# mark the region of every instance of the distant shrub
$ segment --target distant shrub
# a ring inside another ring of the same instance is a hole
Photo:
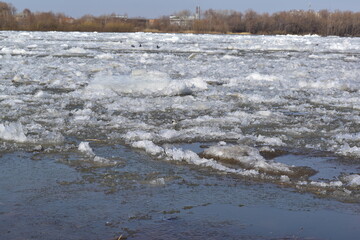
[[[85,21],[83,22],[77,23],[74,28],[75,30],[80,31],[86,32],[101,31],[102,29],[102,25],[100,23],[93,21]]]
[[[103,30],[106,32],[132,32],[134,30],[134,26],[132,24],[121,22],[109,22],[107,23],[106,23]]]

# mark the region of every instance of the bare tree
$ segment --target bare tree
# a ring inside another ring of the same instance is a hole
[[[0,1],[0,30],[10,30],[67,31],[104,31],[119,32],[144,31],[150,28],[155,31],[168,32],[182,32],[191,31],[199,33],[206,33],[249,32],[253,34],[317,34],[325,36],[329,35],[348,36],[360,36],[360,13],[348,11],[333,11],[323,10],[316,12],[311,10],[307,11],[300,10],[284,11],[271,14],[265,13],[260,14],[250,9],[244,13],[230,10],[217,10],[209,9],[204,12],[202,19],[195,19],[194,15],[191,11],[187,10],[180,11],[176,13],[177,19],[170,21],[170,17],[166,16],[152,20],[148,20],[140,18],[133,19],[120,17],[115,14],[105,15],[98,17],[86,15],[78,19],[70,18],[63,14],[56,14],[49,12],[32,13],[29,9],[25,9],[22,13],[16,14],[16,8],[10,4]],[[181,22],[178,25],[176,21]]]
[[[16,13],[16,8],[14,7],[10,4],[4,2],[0,2],[0,29],[5,30],[17,29],[17,25],[16,20],[14,16]]]

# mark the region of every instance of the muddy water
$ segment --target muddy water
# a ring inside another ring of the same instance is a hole
[[[120,236],[129,239],[282,239],[356,239],[360,232],[360,205],[355,203],[343,203],[335,200],[319,198],[312,194],[305,194],[284,186],[254,181],[182,163],[175,163],[153,159],[126,146],[91,143],[94,153],[116,162],[110,166],[98,165],[77,151],[47,153],[23,152],[2,153],[0,160],[0,239],[116,239]],[[196,150],[198,145],[191,144],[191,149]],[[182,147],[188,148],[189,144]]]

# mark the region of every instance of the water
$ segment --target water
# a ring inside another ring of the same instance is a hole
[[[44,239],[65,237],[69,239],[113,239],[122,235],[132,239],[177,239],[186,236],[192,239],[215,238],[235,239],[239,236],[250,239],[286,238],[351,239],[358,235],[360,177],[358,128],[359,112],[360,40],[356,38],[305,36],[242,36],[133,33],[129,34],[81,33],[0,32],[0,233],[7,239]]]

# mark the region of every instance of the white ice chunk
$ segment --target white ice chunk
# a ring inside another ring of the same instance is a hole
[[[108,60],[109,59],[113,59],[114,57],[114,55],[112,54],[100,54],[98,55],[94,58]]]
[[[74,54],[82,54],[86,53],[86,50],[82,48],[78,47],[74,47],[69,49],[66,51],[66,52]]]
[[[79,151],[84,153],[90,156],[95,156],[95,154],[89,144],[89,142],[81,142],[78,147],[78,149]]]
[[[20,55],[28,53],[27,52],[27,51],[23,49],[15,49],[11,52],[14,54]]]
[[[189,163],[193,163],[197,165],[205,164],[204,163],[208,160],[200,158],[196,153],[190,150],[183,150],[179,148],[166,148],[165,151],[166,155],[170,157],[171,157],[172,160],[180,161],[184,161]]]
[[[149,183],[152,185],[165,185],[166,183],[164,178],[159,178],[157,179],[151,180]]]
[[[15,54],[19,55],[27,53],[26,50],[22,49],[18,49],[18,48],[13,49],[5,47],[1,49],[1,52],[8,54]]]
[[[180,133],[181,132],[171,129],[164,129],[159,132],[159,136],[163,139],[170,140],[168,139],[173,139],[179,137]]]
[[[18,142],[25,142],[28,140],[25,134],[22,124],[18,122],[10,122],[12,123],[8,123],[0,124],[0,139]]]
[[[354,174],[352,175],[347,176],[343,179],[347,182],[348,185],[353,187],[360,186],[360,175],[358,174]]]
[[[273,114],[272,113],[271,111],[258,111],[257,113],[261,116],[265,117],[269,117]]]
[[[278,77],[270,75],[263,74],[257,73],[253,73],[246,77],[247,80],[265,81],[274,81],[278,80]]]
[[[344,184],[340,181],[332,181],[328,184],[332,187],[342,187],[343,185]]]
[[[314,186],[325,188],[338,187],[342,187],[343,185],[344,184],[340,181],[332,181],[328,183],[327,182],[311,181],[310,184]]]
[[[171,81],[168,88],[165,92],[167,95],[186,94],[191,94],[194,92],[205,90],[208,88],[206,81],[205,81],[201,78],[192,78],[194,79],[180,80],[175,80]]]
[[[153,134],[145,131],[137,130],[139,131],[130,131],[124,135],[124,137],[127,141],[131,142],[134,141],[149,140],[153,139]]]
[[[97,75],[93,81],[88,85],[87,89],[92,91],[111,90],[117,93],[152,93],[161,91],[165,89],[170,84],[170,79],[166,73],[155,71],[137,70],[133,71],[131,75],[107,75],[101,74]]]
[[[297,185],[302,186],[308,185],[308,182],[306,181],[299,181],[298,180]]]
[[[163,148],[156,145],[151,141],[147,140],[143,140],[145,141],[138,141],[133,143],[132,146],[136,148],[143,149],[148,153],[152,155],[156,155],[160,154],[164,152],[164,150]]]
[[[93,159],[94,162],[102,164],[114,164],[114,162],[106,158],[101,157],[97,156],[96,155]]]
[[[78,150],[86,155],[95,163],[105,165],[111,165],[115,164],[115,162],[103,157],[98,156],[94,153],[92,148],[90,147],[89,142],[81,142],[78,147]]]
[[[118,75],[99,73],[90,83],[86,89],[90,94],[97,93],[97,94],[108,95],[107,91],[114,92],[118,94],[124,93],[129,94],[131,93],[148,95],[149,94],[172,95],[183,95],[190,94],[193,92],[207,89],[207,84],[202,78],[198,78],[183,80],[172,80],[169,75],[163,72],[155,71],[135,70],[129,75]]]
[[[350,147],[348,143],[344,143],[344,144],[340,149],[339,147],[338,153],[346,156],[356,156],[354,157],[360,156],[360,147],[354,146],[355,147]]]
[[[90,109],[84,109],[80,110],[75,110],[72,112],[74,115],[74,121],[79,122],[84,122],[82,123],[89,122],[91,119],[91,115],[92,117],[93,111]]]
[[[290,178],[288,176],[284,175],[283,174],[280,178],[280,181],[283,182],[290,182]]]
[[[27,48],[32,49],[38,48],[38,45],[36,44],[30,44],[32,45],[28,45]]]
[[[182,161],[199,166],[208,167],[224,172],[229,173],[233,173],[244,176],[255,176],[260,175],[258,171],[253,169],[249,170],[239,169],[235,169],[227,167],[216,161],[212,159],[203,158],[199,157],[196,153],[190,150],[184,150],[180,148],[165,148],[165,153],[168,159],[169,160]]]
[[[258,170],[271,171],[280,172],[291,173],[292,171],[288,165],[281,163],[274,162],[270,161],[266,161],[260,154],[258,150],[254,148],[247,146],[235,145],[229,146],[213,146],[209,148],[204,151],[205,156],[217,158],[224,161],[231,160],[236,161],[240,164],[244,165],[247,168]]]
[[[47,98],[52,97],[50,95],[41,90],[37,92],[34,96],[36,98]]]
[[[284,146],[286,145],[280,138],[276,137],[267,137],[260,135],[256,138],[257,141],[268,144],[268,145],[277,146]]]

